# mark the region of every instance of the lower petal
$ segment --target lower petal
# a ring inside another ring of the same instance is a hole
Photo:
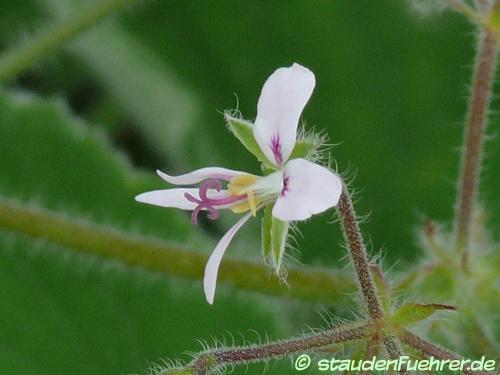
[[[187,193],[194,197],[199,199],[199,189],[195,188],[176,188],[174,189],[166,189],[147,192],[140,194],[135,197],[136,201],[162,207],[172,208],[176,208],[184,210],[194,210],[198,204],[188,200],[184,195]],[[227,191],[222,191],[218,192],[214,190],[209,190],[207,193],[208,197],[213,199],[226,197],[228,195]]]
[[[223,256],[229,244],[237,232],[251,216],[251,212],[245,215],[232,227],[228,231],[221,239],[213,251],[208,260],[205,269],[204,278],[203,282],[205,295],[208,303],[213,304],[215,294],[218,270]]]
[[[291,160],[285,165],[284,172],[284,187],[282,192],[275,204],[272,212],[273,216],[281,220],[286,221],[304,220],[337,205],[339,199],[342,191],[342,185],[340,177],[328,169],[312,162],[300,158]]]

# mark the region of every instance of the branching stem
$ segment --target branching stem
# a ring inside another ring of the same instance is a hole
[[[371,320],[375,322],[384,322],[384,312],[378,297],[376,288],[373,280],[368,257],[366,249],[357,218],[352,200],[345,184],[337,207],[345,240],[348,246],[351,259],[355,269],[359,283],[364,299],[366,309]],[[401,356],[401,351],[397,339],[388,333],[381,338],[391,359],[396,359]],[[401,373],[406,374],[405,369]]]

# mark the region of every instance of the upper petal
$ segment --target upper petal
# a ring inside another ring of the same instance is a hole
[[[190,201],[185,197],[186,192],[199,200],[199,189],[195,188],[176,188],[174,189],[166,189],[147,192],[140,194],[135,197],[136,201],[149,204],[163,207],[176,208],[184,210],[193,210],[196,208],[197,204]],[[223,190],[219,192],[215,190],[209,190],[206,195],[210,198],[222,198],[228,196],[227,191]]]
[[[315,76],[310,70],[298,64],[294,63],[291,67],[277,69],[267,80],[264,85],[258,102],[257,113],[254,129],[254,135],[257,142],[269,161],[278,166],[282,166],[290,155],[294,147],[297,135],[298,122],[301,114],[313,91],[315,84]]]
[[[286,164],[284,170],[284,187],[280,196],[277,200],[273,208],[272,214],[277,218],[284,221],[304,220],[315,214],[320,213],[336,205],[340,197],[342,190],[341,178],[328,169],[319,165],[303,159],[293,159]]]
[[[208,303],[213,304],[215,294],[218,270],[223,256],[228,246],[236,233],[251,216],[251,213],[246,214],[232,227],[228,231],[221,239],[210,256],[205,267],[204,278],[203,283],[205,295]]]
[[[176,176],[173,176],[166,174],[159,170],[156,171],[159,176],[166,181],[171,184],[178,185],[191,185],[196,184],[204,180],[209,179],[216,179],[229,181],[233,177],[238,175],[247,174],[247,173],[228,169],[219,167],[206,167],[184,174]]]

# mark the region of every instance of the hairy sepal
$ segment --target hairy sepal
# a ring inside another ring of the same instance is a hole
[[[251,122],[231,116],[229,113],[225,113],[225,118],[228,126],[234,136],[242,143],[244,147],[258,159],[265,167],[275,171],[276,168],[273,164],[269,162],[257,143],[254,136],[253,129],[253,125]]]
[[[262,251],[264,260],[272,266],[276,274],[280,275],[283,256],[285,251],[289,228],[289,223],[280,220],[272,216],[272,206],[270,205],[265,208],[262,220]]]

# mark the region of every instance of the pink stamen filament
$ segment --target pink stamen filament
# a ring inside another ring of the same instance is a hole
[[[217,219],[219,217],[219,213],[216,207],[224,206],[246,199],[246,195],[229,196],[221,198],[208,198],[207,194],[209,189],[213,189],[220,193],[222,186],[220,181],[215,179],[211,179],[204,182],[199,189],[199,199],[188,193],[184,194],[185,198],[191,202],[197,204],[197,206],[193,211],[191,217],[193,224],[197,224],[197,218],[201,210],[205,209],[205,210],[209,211],[208,217],[213,220]]]

